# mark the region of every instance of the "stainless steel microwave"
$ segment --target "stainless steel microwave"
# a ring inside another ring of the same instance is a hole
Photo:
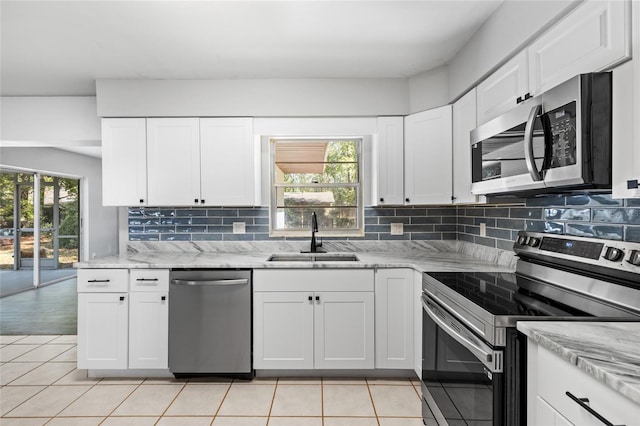
[[[612,87],[611,72],[580,74],[540,95],[532,98],[506,113],[478,127],[471,132],[472,171],[472,193],[478,195],[505,194],[529,194],[578,190],[611,188],[611,151]]]

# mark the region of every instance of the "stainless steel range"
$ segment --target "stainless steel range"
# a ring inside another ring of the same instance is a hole
[[[640,321],[640,243],[634,243],[548,234],[520,232],[513,248],[519,258],[515,273],[425,273],[423,279],[423,369],[422,373],[423,419],[426,425],[466,424],[501,425],[526,425],[526,338],[516,331],[516,323],[520,320]]]

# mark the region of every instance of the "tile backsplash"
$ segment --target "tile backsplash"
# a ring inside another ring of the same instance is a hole
[[[528,198],[514,204],[492,204],[465,206],[365,207],[365,237],[348,239],[371,240],[460,240],[511,251],[515,236],[519,230],[525,230],[640,242],[640,199],[614,200],[607,194],[587,195],[554,195]],[[260,241],[285,239],[269,237],[269,211],[267,207],[244,208],[212,207],[175,208],[131,207],[128,210],[128,229],[129,241]],[[403,223],[403,235],[390,235],[391,223]],[[237,222],[244,222],[246,234],[234,234],[232,225]],[[481,223],[486,227],[486,235],[481,237]]]
[[[640,242],[640,199],[612,199],[610,194],[594,194],[590,195],[550,195],[524,199],[522,204],[508,205],[497,204],[459,207],[457,212],[458,226],[458,239],[501,249],[511,250],[517,232],[521,230],[617,240]],[[486,237],[480,236],[480,223],[486,223]]]

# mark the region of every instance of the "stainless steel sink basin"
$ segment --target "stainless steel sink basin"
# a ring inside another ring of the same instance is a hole
[[[338,253],[280,253],[272,255],[266,260],[272,262],[324,262],[349,261],[360,261],[356,255],[347,253],[346,254]]]

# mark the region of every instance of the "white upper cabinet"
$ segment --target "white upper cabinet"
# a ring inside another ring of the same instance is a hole
[[[630,2],[617,0],[604,1],[594,0],[585,2],[531,44],[528,49],[529,65],[529,90],[532,95],[537,95],[557,85],[578,74],[597,71],[608,70],[630,56]]]
[[[528,91],[528,71],[527,52],[523,51],[511,59],[481,83],[477,87],[477,123],[478,125],[489,121],[514,107],[525,98]]]
[[[257,168],[259,164],[255,155],[252,118],[200,118],[201,199],[203,204],[211,204],[223,206],[237,206],[254,205],[255,201]]]
[[[486,202],[486,197],[473,195],[471,192],[472,175],[471,177],[471,154],[470,133],[476,126],[476,89],[474,88],[453,104],[452,112],[453,116],[453,193],[452,200],[454,204],[482,203]]]
[[[148,181],[148,205],[159,206],[192,206],[201,204],[200,187],[200,159],[199,118],[149,118],[147,122],[147,159]]]
[[[404,202],[404,184],[403,180],[404,172],[403,156],[404,144],[404,117],[378,117],[378,135],[377,146],[375,150],[376,159],[375,162],[377,183],[374,189],[376,192],[372,201],[372,205],[402,205]]]
[[[147,201],[146,138],[146,120],[142,118],[104,118],[102,122],[102,156],[103,206],[126,206],[145,205]]]
[[[612,126],[613,132],[612,145],[612,194],[614,198],[635,198],[640,197],[640,123],[637,119],[640,109],[640,7],[633,7],[633,60],[618,67],[613,71],[613,119]]]
[[[442,107],[410,115],[405,118],[405,204],[439,204],[451,202],[452,179],[452,124],[451,105]]]
[[[593,0],[584,2],[535,40],[530,45],[507,62],[477,86],[477,125],[482,124],[498,116],[514,107],[519,103],[539,94],[579,74],[608,70],[630,57],[631,53],[630,2],[615,0],[608,1]]]

